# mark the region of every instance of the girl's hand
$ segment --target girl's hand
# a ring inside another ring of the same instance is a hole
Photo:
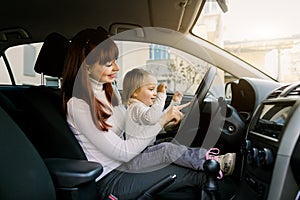
[[[173,96],[172,99],[173,101],[179,104],[181,102],[183,95],[183,93],[178,91],[176,91]]]
[[[167,84],[163,82],[159,84],[157,88],[157,92],[159,92],[166,93],[167,85]]]

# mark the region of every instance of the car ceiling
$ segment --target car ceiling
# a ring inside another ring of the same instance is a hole
[[[33,0],[22,1],[14,0],[7,0],[1,3],[1,11],[0,15],[1,19],[0,30],[0,50],[8,46],[18,43],[41,41],[51,32],[57,32],[62,34],[68,38],[72,38],[77,32],[85,28],[94,28],[101,26],[114,33],[134,27],[161,27],[179,31],[185,33],[189,31],[201,9],[205,1],[193,0],[71,0],[41,0],[43,1]]]

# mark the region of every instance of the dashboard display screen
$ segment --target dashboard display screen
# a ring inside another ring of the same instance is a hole
[[[265,104],[261,114],[260,117],[260,119],[266,120],[277,124],[280,125],[284,125],[288,117],[290,111],[292,107],[292,105],[283,105]]]
[[[283,127],[286,123],[290,112],[292,107],[293,107],[293,103],[289,102],[290,103],[284,103],[268,104],[264,104],[262,109],[258,120],[255,126],[254,131],[261,134],[266,135],[266,136],[278,139],[280,134],[282,131]]]

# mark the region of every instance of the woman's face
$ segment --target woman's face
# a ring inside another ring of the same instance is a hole
[[[90,66],[89,67],[90,76],[94,79],[100,82],[107,83],[113,83],[115,80],[117,71],[119,71],[119,67],[115,60],[114,60],[110,62],[105,63],[107,64],[102,65],[97,62]]]
[[[150,83],[143,86],[142,86],[134,92],[132,96],[142,102],[146,105],[149,106],[153,105],[153,103],[155,100],[157,95],[156,88],[157,84],[155,83]]]

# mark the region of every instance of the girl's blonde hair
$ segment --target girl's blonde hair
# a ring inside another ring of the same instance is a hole
[[[143,69],[139,68],[135,68],[128,72],[127,72],[123,80],[122,103],[123,102],[124,105],[128,105],[129,100],[135,91],[141,87],[142,86],[151,83],[157,84],[157,81],[155,77],[149,72]]]

